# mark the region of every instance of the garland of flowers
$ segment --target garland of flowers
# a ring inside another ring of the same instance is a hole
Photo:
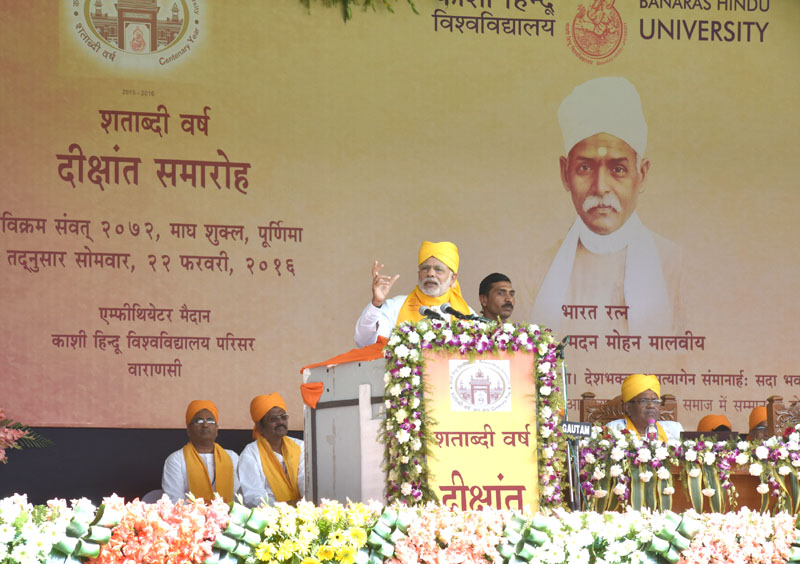
[[[424,320],[414,324],[406,322],[395,328],[384,350],[387,366],[384,377],[386,418],[381,430],[381,440],[386,446],[385,466],[387,501],[411,505],[437,500],[436,493],[428,486],[428,470],[426,461],[433,443],[430,430],[433,423],[424,394],[424,351],[446,351],[474,357],[479,355],[521,351],[536,355],[533,377],[537,384],[537,438],[540,485],[540,507],[554,507],[563,503],[566,446],[558,424],[564,408],[564,396],[559,383],[558,372],[562,362],[557,355],[558,343],[550,331],[534,325],[490,322]]]
[[[723,512],[727,508],[736,506],[738,494],[731,480],[731,472],[735,467],[746,468],[749,474],[761,480],[756,489],[762,497],[761,511],[781,511],[800,512],[800,424],[785,430],[781,436],[758,441],[736,441],[688,440],[683,442],[672,440],[667,442],[643,440],[632,436],[628,430],[615,430],[598,426],[593,427],[591,437],[580,442],[580,481],[587,508],[597,511],[615,510],[629,503],[635,508],[669,509],[675,489],[672,485],[670,467],[679,467],[695,512],[702,512],[707,502],[713,512]],[[640,495],[647,490],[654,479],[660,483],[655,489],[661,495]]]

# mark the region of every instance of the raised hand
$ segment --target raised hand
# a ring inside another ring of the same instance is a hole
[[[385,265],[379,263],[376,259],[373,264],[372,269],[372,304],[376,307],[381,307],[387,298],[390,290],[394,283],[399,278],[399,274],[392,276],[380,274]]]

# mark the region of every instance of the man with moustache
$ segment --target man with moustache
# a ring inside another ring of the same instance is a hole
[[[213,402],[205,400],[193,400],[187,407],[185,418],[189,442],[181,449],[172,453],[165,461],[162,476],[162,490],[174,502],[187,498],[190,493],[196,498],[202,498],[209,503],[217,493],[228,503],[232,502],[235,494],[239,492],[239,484],[236,471],[239,456],[234,452],[223,448],[215,442],[218,435],[218,409]]]
[[[272,505],[279,501],[294,505],[305,496],[304,442],[288,436],[288,416],[283,398],[277,393],[256,396],[251,402],[250,407],[251,418],[255,424],[253,434],[256,440],[246,446],[241,453],[238,469],[238,473],[244,504],[248,507],[255,507],[265,502]]]
[[[481,315],[486,318],[494,321],[507,322],[513,312],[515,304],[515,292],[510,280],[506,275],[495,272],[485,277],[481,282],[479,286],[479,298],[482,308]]]
[[[379,336],[388,337],[395,326],[405,321],[418,322],[424,317],[420,312],[420,307],[425,306],[438,311],[438,307],[447,302],[455,309],[466,314],[474,313],[461,296],[460,286],[457,279],[459,256],[457,246],[450,242],[436,242],[424,241],[421,246],[418,255],[418,284],[410,294],[388,298],[389,292],[399,277],[399,273],[391,277],[380,273],[384,265],[375,260],[372,269],[372,300],[364,309],[356,324],[354,339],[357,347],[364,347],[376,343]]]
[[[663,442],[670,440],[680,440],[680,436],[683,431],[682,425],[676,421],[660,421],[660,414],[661,402],[660,383],[656,375],[648,374],[631,374],[623,381],[621,393],[625,418],[612,421],[607,424],[609,428],[619,430],[626,429],[639,438],[647,437],[647,429],[651,421],[655,422],[657,438]]]
[[[678,322],[681,252],[676,245],[646,228],[635,211],[639,196],[644,190],[651,164],[644,156],[648,131],[637,90],[628,80],[618,77],[602,77],[580,84],[560,105],[558,115],[564,141],[565,155],[560,158],[561,177],[564,188],[571,196],[577,217],[556,254],[537,294],[531,321],[548,326],[558,333],[574,332],[576,317],[569,313],[568,305],[597,306],[597,319],[613,318],[612,328],[623,334],[650,335],[676,334]],[[607,310],[606,306],[618,306],[613,310]]]

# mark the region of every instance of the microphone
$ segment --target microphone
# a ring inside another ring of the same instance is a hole
[[[445,302],[439,306],[440,310],[444,313],[455,317],[459,319],[466,320],[472,320],[473,316],[470,314],[465,314],[457,310],[451,306],[449,302]]]
[[[419,313],[425,317],[430,319],[445,320],[439,313],[427,306],[422,305],[419,309]]]

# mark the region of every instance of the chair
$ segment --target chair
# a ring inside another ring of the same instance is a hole
[[[769,436],[775,436],[781,434],[788,427],[792,427],[800,422],[800,402],[793,401],[787,405],[784,405],[782,396],[772,395],[767,400],[767,426]]]
[[[148,492],[140,498],[143,503],[155,503],[160,500],[164,492],[160,489],[155,489],[157,490],[152,490]]]
[[[610,400],[596,399],[594,392],[584,392],[581,396],[579,408],[580,421],[604,425],[616,419],[620,419],[625,417],[621,394]],[[677,401],[674,395],[665,393],[662,397],[663,404],[661,408],[661,420],[673,421],[677,421]]]

